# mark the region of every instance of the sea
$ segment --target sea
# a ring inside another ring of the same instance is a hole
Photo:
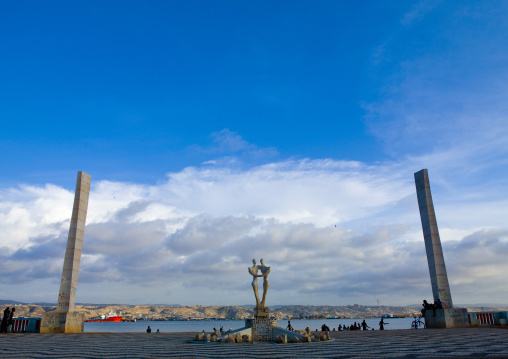
[[[84,327],[84,332],[146,332],[147,327],[150,326],[153,334],[158,330],[163,333],[174,332],[200,332],[204,330],[207,332],[212,332],[214,328],[218,329],[222,328],[226,331],[230,329],[238,329],[245,326],[245,320],[193,320],[189,321],[148,321],[126,322],[85,322]],[[351,319],[305,319],[299,320],[295,319],[291,319],[291,325],[296,330],[303,330],[308,327],[313,331],[320,330],[322,324],[326,324],[331,330],[337,330],[339,325],[351,326],[354,322],[360,323],[365,319],[369,327],[378,330],[380,318],[353,318]],[[410,329],[414,318],[384,318],[385,330]],[[279,327],[287,328],[288,320],[279,320]]]

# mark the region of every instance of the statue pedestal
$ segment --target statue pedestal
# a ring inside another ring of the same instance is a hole
[[[467,317],[467,309],[463,308],[448,308],[444,309],[435,309],[435,317],[433,310],[425,310],[425,318],[426,328],[461,328],[468,327],[469,323]]]
[[[254,341],[273,341],[273,329],[277,327],[278,323],[278,319],[269,319],[269,308],[265,307],[256,307],[254,313],[255,317],[252,319],[245,319],[245,328],[252,328],[252,337]]]
[[[273,341],[273,329],[277,327],[278,323],[278,319],[273,319],[258,317],[252,319],[245,319],[245,326],[252,329],[252,339],[255,341]]]
[[[269,318],[269,308],[267,307],[256,307],[254,311],[254,314],[255,318]]]

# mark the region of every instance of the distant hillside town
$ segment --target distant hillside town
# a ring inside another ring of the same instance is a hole
[[[114,313],[128,320],[158,320],[162,321],[179,320],[213,320],[226,319],[230,320],[252,318],[254,308],[246,306],[203,306],[195,305],[191,306],[169,305],[76,305],[76,310],[85,313],[85,319],[96,318]],[[420,307],[416,306],[366,306],[356,304],[344,306],[328,306],[294,305],[270,307],[270,314],[277,319],[319,319],[342,318],[363,318],[387,316],[392,317],[410,317],[420,314]],[[56,305],[39,305],[4,301],[0,302],[4,306],[15,306],[17,316],[22,317],[39,317],[45,312],[55,311]],[[508,306],[493,306],[489,307],[467,306],[468,312],[491,311],[508,311]]]

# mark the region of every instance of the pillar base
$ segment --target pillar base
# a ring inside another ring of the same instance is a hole
[[[435,317],[433,310],[425,310],[425,320],[426,328],[461,328],[468,327],[469,323],[467,317],[467,309],[463,308],[448,308],[444,309],[435,309]]]
[[[41,323],[40,333],[82,333],[84,328],[84,313],[72,312],[50,312],[46,313],[43,313]]]

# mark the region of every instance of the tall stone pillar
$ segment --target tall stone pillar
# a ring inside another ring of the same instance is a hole
[[[72,214],[62,274],[57,307],[56,311],[43,314],[41,324],[41,333],[82,333],[84,325],[84,314],[74,312],[75,301],[84,233],[86,220],[91,180],[91,176],[79,170],[78,174]]]
[[[431,194],[427,168],[422,170],[414,174],[418,202],[425,244],[431,282],[434,300],[438,298],[443,302],[443,309],[429,310],[425,311],[425,318],[426,328],[456,328],[468,326],[467,313],[467,309],[463,308],[454,308],[451,295],[438,228]]]
[[[443,303],[443,308],[453,308],[453,304],[451,296],[440,238],[431,194],[427,168],[422,170],[414,174],[419,208],[426,250],[432,288],[434,299],[440,298]]]

